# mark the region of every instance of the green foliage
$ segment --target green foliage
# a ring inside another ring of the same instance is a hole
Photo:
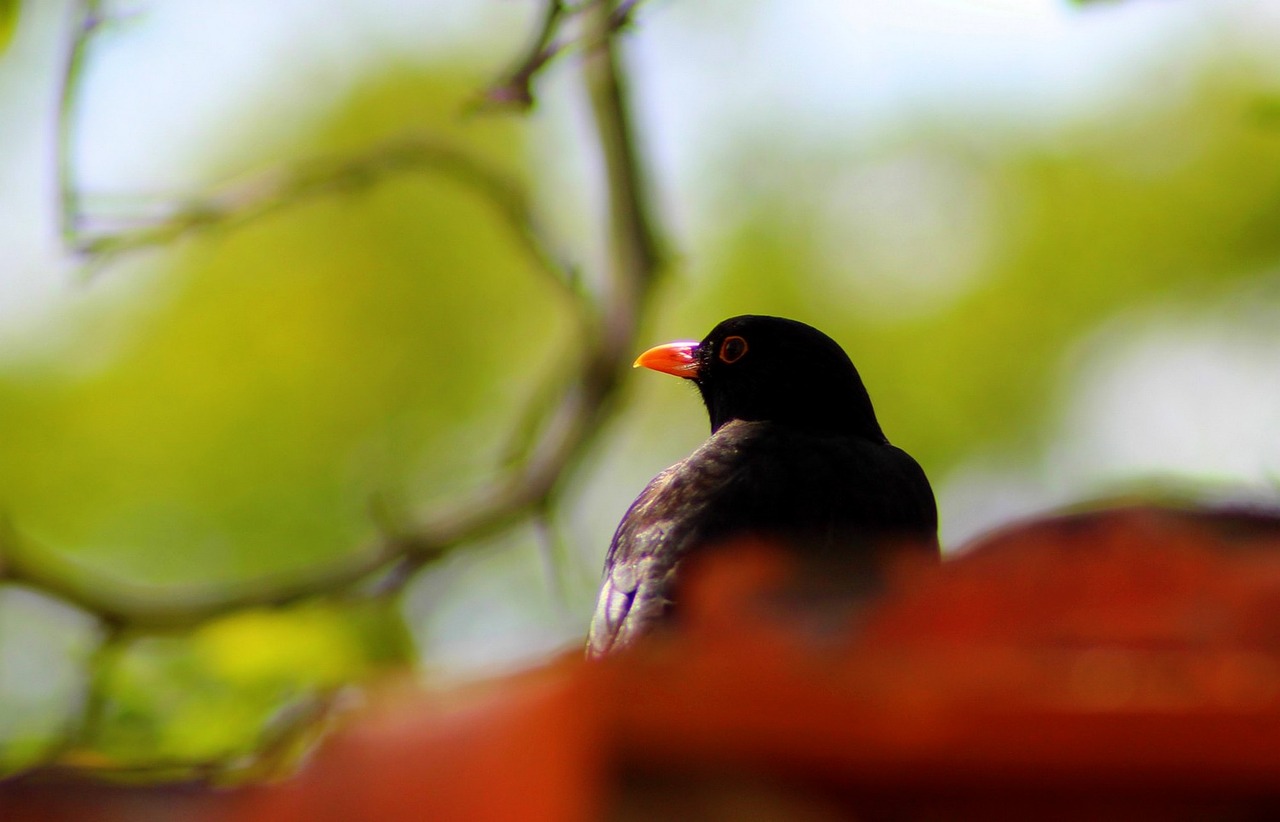
[[[1138,306],[1169,301],[1193,303],[1251,282],[1280,259],[1280,141],[1247,116],[1259,90],[1229,71],[1207,78],[1193,94],[1162,107],[1132,106],[1043,139],[1013,137],[996,129],[927,123],[857,153],[830,146],[805,146],[798,152],[771,146],[746,152],[730,179],[759,181],[691,304],[678,312],[692,317],[686,336],[731,313],[751,311],[806,317],[843,341],[862,371],[891,438],[907,447],[937,479],[973,452],[1024,453],[1040,443],[1056,418],[1056,387],[1076,342],[1111,317]],[[831,214],[850,184],[887,169],[905,202],[897,205],[881,200]],[[965,265],[952,282],[935,283],[938,271],[960,259]],[[858,230],[863,221],[880,230],[889,210],[894,238]],[[947,194],[942,221],[924,219],[940,207],[927,198]],[[923,221],[924,228],[902,231],[898,222]]]
[[[0,0],[0,56],[4,53],[12,42],[17,26],[20,14],[21,0]]]
[[[264,220],[175,247],[152,272],[131,275],[129,300],[105,289],[62,320],[63,334],[52,353],[12,364],[0,376],[0,430],[19,433],[0,444],[0,495],[5,512],[33,545],[124,579],[157,584],[218,584],[297,573],[357,551],[421,502],[457,493],[491,472],[533,383],[562,361],[570,335],[560,298],[483,199],[449,179],[422,174],[280,210]],[[138,637],[110,670],[101,722],[89,743],[109,765],[229,759],[253,751],[283,705],[357,676],[381,663],[404,663],[409,642],[393,611],[311,609],[232,616],[185,636]],[[453,135],[519,173],[521,140],[517,120],[457,117],[480,81],[401,69],[370,83],[289,152],[302,158],[367,148],[385,136],[416,128]],[[0,745],[11,753],[30,743],[32,730],[16,729]]]
[[[251,612],[234,615],[203,626],[190,637],[167,636],[145,637],[129,644],[124,654],[110,667],[103,710],[92,746],[100,764],[116,766],[224,762],[256,753],[279,718],[283,705],[354,679],[367,669],[359,638],[341,612],[315,607],[282,612]]]
[[[163,582],[254,577],[300,569],[359,548],[376,533],[371,510],[400,511],[407,503],[473,483],[492,462],[523,396],[564,345],[566,329],[553,290],[539,279],[489,205],[446,179],[424,175],[278,212],[261,222],[186,246],[164,266],[147,305],[127,312],[110,303],[90,308],[59,360],[92,365],[10,380],[0,422],[26,435],[7,444],[0,468],[0,495],[17,524],[36,541],[133,578]],[[467,84],[399,73],[369,88],[296,152],[305,157],[351,148],[357,133],[376,136],[413,125],[452,127]],[[467,141],[511,160],[519,149],[518,134],[506,123],[482,120]]]

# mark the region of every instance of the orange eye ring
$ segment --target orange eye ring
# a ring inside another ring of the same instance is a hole
[[[726,364],[731,364],[736,362],[742,358],[748,351],[748,345],[746,341],[743,337],[734,335],[726,338],[721,344],[718,356],[721,361]]]

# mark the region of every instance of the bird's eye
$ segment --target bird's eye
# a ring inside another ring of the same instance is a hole
[[[726,364],[731,364],[739,360],[747,353],[748,347],[746,340],[740,336],[730,336],[723,341],[720,348],[719,355],[719,359]]]

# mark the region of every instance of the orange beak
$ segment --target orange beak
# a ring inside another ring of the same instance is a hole
[[[632,367],[643,367],[691,380],[698,376],[698,366],[695,356],[698,342],[686,342],[669,343],[652,348],[644,352],[635,361]]]

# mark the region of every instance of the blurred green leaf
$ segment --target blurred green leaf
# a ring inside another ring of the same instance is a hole
[[[1268,129],[1280,129],[1280,96],[1272,95],[1263,95],[1255,99],[1249,110],[1252,120],[1260,127]]]
[[[503,441],[529,394],[566,343],[569,324],[560,299],[483,197],[437,174],[419,173],[281,210],[255,223],[188,244],[138,290],[147,296],[131,304],[104,298],[69,320],[69,342],[45,365],[24,363],[0,391],[0,422],[26,435],[7,444],[0,465],[0,498],[33,541],[107,565],[120,574],[157,582],[237,579],[297,571],[363,548],[376,534],[373,507],[398,511],[476,484],[501,460]],[[474,84],[436,71],[393,71],[366,84],[290,152],[302,158],[368,148],[411,127],[452,135],[518,174],[521,169],[521,125],[511,119],[457,117]]]
[[[736,172],[720,174],[737,188],[736,225],[714,252],[698,289],[685,289],[670,316],[692,318],[674,334],[698,334],[726,315],[755,311],[809,319],[841,340],[863,374],[889,436],[913,453],[936,478],[974,453],[1026,454],[1044,441],[1064,404],[1056,387],[1075,345],[1108,319],[1135,307],[1173,300],[1195,303],[1249,283],[1280,259],[1280,143],[1239,117],[1260,90],[1229,69],[1206,77],[1188,96],[1159,107],[1117,108],[1098,120],[1064,124],[1057,133],[1019,139],[978,124],[921,123],[854,154],[842,145],[760,145],[744,149]],[[959,259],[971,259],[956,285],[937,282],[938,272]],[[869,192],[865,186],[880,175],[887,181]]]
[[[20,14],[21,0],[0,0],[0,55],[5,52],[13,40]]]
[[[283,611],[248,611],[211,622],[189,636],[144,637],[128,644],[109,674],[104,712],[97,738],[91,741],[103,764],[122,766],[162,763],[225,762],[255,752],[287,705],[357,678],[369,669],[357,630],[339,610],[317,606],[305,606]]]
[[[235,687],[274,681],[292,682],[303,672],[309,684],[329,686],[352,680],[363,671],[363,655],[356,638],[347,628],[344,620],[333,612],[314,610],[303,614],[272,611],[251,611],[235,614],[201,627],[194,636],[195,650],[213,676]]]

